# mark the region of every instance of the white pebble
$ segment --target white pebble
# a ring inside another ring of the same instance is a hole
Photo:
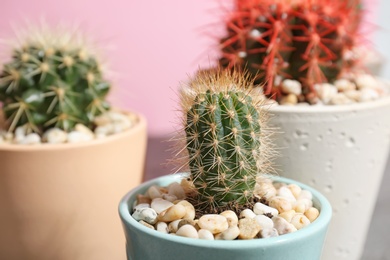
[[[289,94],[293,94],[297,96],[301,94],[302,92],[302,86],[300,82],[296,80],[286,79],[284,80],[283,80],[281,88],[284,93]]]
[[[299,185],[293,184],[289,184],[287,187],[289,188],[295,198],[299,198],[298,197],[302,190],[301,187],[297,186]]]
[[[301,203],[303,203],[305,206],[305,211],[314,205],[313,204],[313,203],[311,199],[299,199],[298,201],[297,199],[296,206]],[[297,212],[299,211],[297,210],[296,210]]]
[[[309,225],[310,224],[310,220],[303,214],[301,213],[297,213],[291,220],[291,225],[292,223],[297,230],[298,230]]]
[[[158,222],[156,225],[156,230],[162,233],[166,233],[166,234],[170,233],[168,231],[168,227],[167,223],[163,222]]]
[[[252,239],[260,232],[261,228],[261,227],[257,222],[255,219],[249,218],[242,218],[244,219],[240,219],[238,224],[240,232],[239,237],[241,239]]]
[[[376,88],[378,85],[378,83],[376,79],[372,75],[366,74],[361,74],[356,76],[355,81],[358,89],[371,88]]]
[[[291,201],[296,201],[296,199],[292,192],[289,188],[288,186],[284,186],[282,187],[278,190],[277,194],[282,197]]]
[[[67,138],[67,142],[70,143],[78,143],[82,142],[91,141],[93,138],[94,137],[90,135],[85,133],[76,131],[71,131],[73,132],[68,133]]]
[[[313,200],[312,199],[312,193],[310,191],[306,190],[302,190],[300,194],[299,195],[298,200],[303,199]]]
[[[179,199],[181,200],[185,199],[186,195],[183,188],[179,183],[175,182],[172,182],[168,187],[168,194],[176,196],[178,200]]]
[[[182,205],[185,209],[186,213],[185,214],[183,217],[183,219],[187,219],[191,220],[195,219],[195,209],[193,205],[187,201],[185,200],[183,200],[179,202],[178,201],[177,205]]]
[[[142,203],[135,205],[133,208],[133,210],[145,208],[150,208],[150,204],[146,203]]]
[[[262,178],[263,179],[259,179],[255,186],[255,193],[256,195],[257,193],[260,198],[264,198],[268,200],[273,197],[276,196],[277,192],[277,191],[272,182],[266,181],[266,180]],[[258,213],[254,212],[257,214],[260,214]]]
[[[333,96],[332,95],[330,102],[329,100],[329,104],[334,105],[344,105],[354,103],[354,101],[350,99],[343,93],[338,93]]]
[[[25,126],[20,126],[16,128],[15,131],[15,136],[16,138],[21,137],[22,137],[26,136],[27,132],[25,131],[27,130]]]
[[[321,100],[323,103],[328,104],[333,96],[337,94],[338,92],[337,88],[333,85],[328,83],[324,83],[320,84],[315,84],[314,86],[317,92],[318,96]]]
[[[65,143],[67,140],[67,133],[61,129],[57,128],[52,128],[48,130],[43,134],[43,141],[44,139],[47,143],[54,144]]]
[[[362,102],[373,101],[380,98],[380,96],[378,92],[374,89],[369,88],[365,88],[361,90],[361,94],[359,100],[359,102]]]
[[[343,92],[347,91],[354,90],[356,89],[356,85],[352,82],[347,79],[339,79],[333,82],[334,86],[338,89],[339,92]]]
[[[183,218],[183,217],[186,213],[186,210],[184,206],[180,205],[173,205],[165,211],[159,214],[159,220],[165,222],[169,222]]]
[[[262,229],[273,228],[274,225],[272,219],[264,215],[258,215],[254,218],[261,227]]]
[[[284,213],[282,212],[288,211],[292,209],[292,202],[285,198],[278,196],[274,197],[269,201],[269,206],[274,208],[278,210],[279,213]]]
[[[256,214],[250,209],[246,209],[242,210],[239,217],[242,218],[252,218],[256,217]]]
[[[178,229],[178,226],[180,222],[183,219],[177,219],[179,220],[175,220],[169,223],[168,225],[168,229],[170,233],[176,233]]]
[[[86,126],[82,124],[78,123],[77,125],[76,123],[74,130],[75,128],[75,131],[83,133],[92,137],[93,139],[94,135],[93,131]]]
[[[199,238],[198,231],[191,225],[187,224],[182,226],[177,230],[176,235],[185,237],[194,238]]]
[[[308,209],[307,206],[308,208],[307,202],[300,200],[296,202],[293,208],[294,208],[294,211],[298,213],[303,213]]]
[[[146,222],[142,220],[140,220],[139,223],[151,229],[155,230],[154,226],[153,226]]]
[[[228,221],[229,227],[234,226],[236,226],[238,223],[238,218],[235,212],[231,210],[226,210],[219,214],[221,215],[225,217],[226,217],[227,221]]]
[[[201,229],[206,229],[210,231],[211,233],[216,234],[222,232],[227,229],[228,229],[229,226],[226,217],[220,215],[214,214],[206,214],[199,218],[198,225]]]
[[[319,215],[319,210],[316,208],[312,207],[308,209],[304,212],[304,215],[308,218],[310,222],[313,222]]]
[[[214,240],[214,235],[208,230],[204,229],[200,229],[199,231],[198,229],[198,233],[199,239],[210,240]]]
[[[21,140],[20,144],[24,144],[29,145],[39,144],[41,143],[41,139],[39,135],[35,133],[31,133],[27,135],[26,135],[22,141]]]
[[[284,212],[278,215],[280,217],[284,218],[287,222],[291,223],[292,218],[296,215],[296,211],[294,210],[290,210],[285,212]]]
[[[274,223],[274,227],[278,232],[279,235],[281,235],[294,232],[298,230],[291,224],[287,222],[284,218],[280,217],[275,217],[272,219]]]
[[[97,126],[94,131],[95,135],[106,136],[110,135],[114,133],[114,130],[112,125],[104,125],[102,126]]]
[[[361,91],[355,90],[351,90],[343,92],[345,95],[345,96],[352,100],[356,102],[360,102],[359,101],[361,98]]]
[[[270,207],[266,205],[259,202],[256,202],[253,208],[254,213],[258,215],[263,215],[269,213],[273,216],[277,216],[279,212],[278,211],[278,210],[272,207]]]
[[[274,228],[265,228],[267,229],[262,229],[259,234],[260,234],[260,237],[263,238],[275,237],[279,236],[278,231]]]
[[[156,198],[152,200],[151,204],[151,208],[153,209],[159,214],[174,205],[172,202],[165,200],[161,198]]]
[[[157,215],[156,211],[151,208],[142,208],[140,211],[140,219],[145,221],[146,222],[150,224],[155,224],[157,221]]]
[[[178,200],[176,196],[168,194],[163,193],[165,194],[162,194],[162,199],[172,202],[176,201]]]
[[[154,185],[153,185],[149,187],[147,191],[147,194],[152,200],[156,198],[161,198],[162,196],[162,195],[158,187]]]
[[[239,236],[240,232],[240,228],[239,230],[238,226],[231,226],[226,230],[220,233],[215,236],[215,239],[220,240],[232,240],[236,239]]]
[[[280,104],[283,105],[296,105],[298,102],[298,97],[296,95],[292,94],[289,94],[285,96],[280,100]]]

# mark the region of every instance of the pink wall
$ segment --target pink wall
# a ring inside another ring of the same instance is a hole
[[[178,88],[179,82],[187,79],[187,74],[192,74],[203,60],[205,65],[209,63],[204,51],[210,49],[210,44],[201,33],[201,27],[213,20],[210,10],[218,6],[218,1],[202,0],[112,0],[108,1],[76,0],[57,1],[49,0],[1,0],[0,37],[9,35],[11,24],[24,24],[24,20],[35,22],[43,17],[50,22],[77,22],[89,33],[99,40],[100,45],[113,45],[113,49],[107,51],[106,56],[111,70],[115,72],[115,87],[112,97],[113,102],[122,107],[137,110],[148,118],[150,135],[158,135],[170,133],[174,130],[172,122],[175,121],[176,97],[175,92]]]
[[[56,22],[60,21],[81,23],[82,27],[96,37],[102,45],[114,45],[114,49],[108,51],[106,56],[111,68],[117,75],[114,82],[116,87],[112,97],[113,102],[121,107],[134,109],[144,114],[148,118],[150,135],[165,135],[173,131],[173,122],[175,122],[176,91],[180,81],[187,80],[187,74],[192,74],[200,64],[209,65],[207,50],[211,49],[212,40],[202,34],[200,28],[218,20],[216,8],[231,1],[223,0],[112,0],[107,1],[79,0],[56,1],[50,0],[2,0],[1,6],[0,31],[1,36],[7,35],[10,30],[10,23],[23,24],[24,19],[36,21],[43,16],[50,22]]]

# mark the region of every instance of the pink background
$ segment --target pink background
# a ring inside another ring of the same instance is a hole
[[[166,135],[174,131],[176,100],[176,94],[180,81],[184,81],[188,78],[188,74],[193,74],[199,66],[208,66],[213,58],[211,53],[213,40],[203,33],[205,26],[220,21],[218,7],[226,6],[226,0],[112,0],[108,1],[76,0],[57,1],[49,0],[1,0],[1,6],[0,33],[3,38],[11,33],[11,24],[23,25],[25,20],[35,22],[43,17],[50,22],[77,22],[102,45],[108,47],[105,53],[111,69],[115,74],[113,79],[115,86],[111,99],[117,106],[138,111],[145,115],[148,119],[150,136],[157,136]],[[213,31],[213,26],[208,26],[208,32]],[[216,35],[215,31],[211,33]]]

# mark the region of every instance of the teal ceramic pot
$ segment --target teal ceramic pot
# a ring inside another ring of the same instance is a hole
[[[151,180],[142,184],[128,193],[121,201],[119,207],[119,213],[122,221],[127,243],[126,246],[128,260],[202,260],[207,259],[240,260],[315,260],[321,259],[321,253],[326,233],[331,217],[331,205],[323,195],[308,186],[289,179],[278,177],[272,177],[275,181],[289,184],[293,183],[298,185],[302,188],[311,191],[313,195],[314,206],[320,210],[320,214],[318,218],[308,226],[296,232],[277,237],[262,239],[225,241],[219,240],[214,241],[195,239],[164,234],[146,227],[140,224],[131,216],[130,211],[138,193],[144,193],[151,185],[166,186],[173,182],[179,182],[183,178],[183,174],[174,174]]]

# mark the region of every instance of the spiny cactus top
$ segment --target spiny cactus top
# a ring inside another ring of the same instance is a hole
[[[184,128],[186,136],[186,145],[189,155],[189,166],[192,180],[197,192],[197,205],[206,211],[213,212],[246,204],[253,199],[253,193],[256,182],[256,177],[267,170],[267,163],[270,152],[267,142],[268,133],[265,124],[265,115],[258,95],[252,94],[248,88],[250,84],[247,79],[238,73],[225,72],[220,73],[200,72],[183,93],[182,98],[182,105],[184,112]]]
[[[361,18],[361,0],[235,0],[235,9],[229,16],[226,24],[227,36],[222,39],[220,45],[221,52],[220,65],[229,68],[245,68],[249,70],[259,83],[267,82],[264,88],[264,94],[277,100],[280,94],[280,84],[283,79],[288,78],[299,80],[302,84],[304,94],[315,93],[314,84],[332,81],[342,74],[350,71],[357,61],[353,51],[357,41],[358,30]]]
[[[3,104],[3,111],[9,123],[9,131],[13,131],[18,126],[25,125],[29,131],[41,132],[50,127],[58,127],[70,132],[77,122],[90,127],[94,117],[107,109],[110,105],[104,100],[110,88],[110,84],[104,80],[101,69],[101,65],[91,50],[81,39],[80,33],[54,28],[50,29],[41,27],[30,32],[20,40],[19,46],[14,48],[11,60],[5,64],[0,74],[0,100]]]

